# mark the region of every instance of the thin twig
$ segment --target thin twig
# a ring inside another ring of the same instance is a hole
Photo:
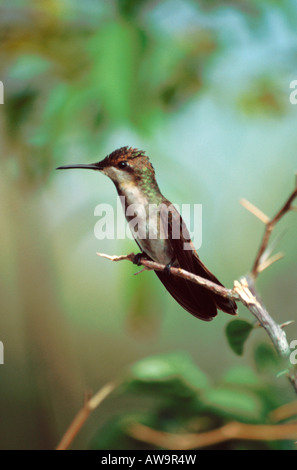
[[[294,206],[292,204],[297,196],[297,183],[294,189],[287,200],[281,208],[275,215],[273,218],[263,223],[266,225],[263,237],[252,268],[251,275],[255,278],[257,277],[260,271],[259,267],[263,262],[262,257],[266,249],[272,232],[275,226],[285,214],[292,210]],[[254,212],[255,216],[257,214]]]
[[[118,384],[116,383],[109,383],[102,388],[94,395],[90,398],[86,400],[83,406],[79,411],[71,423],[69,427],[62,438],[56,449],[57,450],[64,450],[68,449],[71,444],[78,433],[81,429],[91,413],[93,411],[100,405],[105,398],[111,394]]]
[[[225,425],[217,429],[201,433],[177,434],[173,434],[166,432],[156,430],[139,423],[134,423],[129,425],[126,430],[129,435],[135,439],[158,447],[170,450],[186,450],[202,448],[235,439],[257,441],[287,440],[295,440],[297,437],[297,424],[294,423],[277,425],[261,425],[247,424],[239,422],[230,422]]]
[[[275,422],[277,422],[291,418],[297,416],[297,401],[294,401],[283,405],[272,411],[269,415],[270,419]]]
[[[296,321],[294,320],[290,320],[288,321],[287,321],[279,325],[281,327],[279,328],[284,328],[294,323]]]
[[[241,205],[244,207],[254,215],[265,224],[267,224],[269,221],[269,217],[265,214],[258,208],[249,201],[243,198],[240,201]]]
[[[228,289],[213,282],[204,278],[187,271],[183,269],[174,267],[170,267],[170,273],[176,276],[190,281],[200,285],[215,293],[227,298],[238,300],[237,296],[232,289]],[[118,256],[114,255],[109,255],[102,253],[97,253],[98,256],[108,259],[115,262],[126,260],[132,262],[134,261],[135,256],[134,252],[127,255],[122,255]],[[164,271],[165,265],[149,260],[144,257],[140,259],[139,263],[146,267],[149,270]]]
[[[274,263],[279,260],[283,258],[284,258],[284,254],[280,252],[267,259],[260,264],[258,266],[258,273],[262,272]]]

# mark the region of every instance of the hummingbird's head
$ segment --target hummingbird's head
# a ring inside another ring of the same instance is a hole
[[[137,184],[149,184],[155,181],[155,174],[154,169],[144,151],[126,146],[127,147],[122,147],[114,151],[103,159],[104,160],[91,164],[78,164],[62,166],[57,168],[58,169],[85,168],[99,171],[110,177],[118,188],[123,188],[128,185]]]

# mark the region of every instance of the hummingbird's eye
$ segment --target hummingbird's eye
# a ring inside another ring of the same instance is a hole
[[[127,162],[123,161],[121,161],[120,163],[119,161],[118,167],[120,168],[124,168],[128,166]]]

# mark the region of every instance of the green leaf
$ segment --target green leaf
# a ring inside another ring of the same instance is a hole
[[[246,366],[243,365],[238,367],[234,367],[228,371],[226,373],[223,378],[224,383],[232,384],[242,386],[258,386],[259,384],[259,379],[255,374],[252,369]]]
[[[139,90],[137,81],[139,65],[139,36],[136,29],[130,24],[125,23],[121,21],[115,21],[104,24],[91,39],[88,46],[89,53],[92,57],[93,66],[90,75],[90,85],[94,92],[94,99],[99,99],[103,107],[111,119],[117,122],[122,122],[130,119],[132,108]]]
[[[232,350],[238,355],[242,355],[243,353],[244,344],[248,337],[251,331],[254,327],[252,324],[244,320],[233,320],[227,324],[226,331],[228,342]]]
[[[168,354],[160,355],[147,358],[141,360],[132,366],[131,371],[134,379],[144,382],[165,382],[178,379],[184,382],[191,387],[198,389],[206,388],[208,385],[208,380],[205,374],[197,367],[188,354],[184,353],[170,353]]]
[[[212,409],[224,416],[230,416],[235,419],[242,420],[257,421],[261,418],[263,411],[263,406],[260,398],[255,394],[250,391],[235,388],[219,387],[220,388],[208,390],[205,396],[205,403]]]
[[[264,373],[262,372],[276,371],[280,369],[280,367],[284,366],[281,359],[277,354],[271,345],[266,343],[261,343],[254,349],[254,358],[256,367],[259,372]]]

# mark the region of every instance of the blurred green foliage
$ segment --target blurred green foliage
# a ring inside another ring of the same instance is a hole
[[[142,439],[141,432],[138,439],[131,432],[131,427],[140,424],[147,426],[153,430],[171,433],[182,436],[186,433],[204,433],[218,428],[231,421],[236,421],[255,424],[274,424],[269,413],[284,403],[278,387],[272,387],[263,381],[248,367],[233,367],[221,378],[218,383],[214,383],[196,366],[188,355],[184,353],[172,353],[141,360],[132,366],[117,391],[118,395],[133,394],[136,404],[135,409],[120,413],[107,423],[96,434],[92,442],[92,449],[121,449],[125,448],[134,449],[163,448],[161,439],[159,445]],[[230,440],[209,447],[232,450],[251,448],[251,442],[242,440]],[[276,449],[275,443],[264,441],[252,444],[254,449]],[[148,396],[153,397],[153,402],[145,408],[139,399]],[[294,444],[288,441],[281,444],[280,448],[294,448]]]
[[[264,227],[238,204],[239,197],[246,197],[270,215],[278,208],[291,190],[296,163],[297,136],[295,130],[297,108],[289,103],[290,81],[297,78],[296,3],[292,0],[272,1],[124,0],[101,1],[21,0],[0,2],[0,29],[1,45],[0,78],[4,85],[4,104],[0,106],[0,244],[1,248],[0,289],[1,306],[0,339],[4,344],[5,364],[1,366],[0,422],[1,449],[54,448],[80,406],[87,387],[98,389],[133,364],[129,383],[117,399],[107,401],[76,439],[75,448],[87,448],[93,435],[101,429],[93,444],[97,448],[132,448],[139,445],[126,434],[123,423],[132,419],[140,402],[147,408],[136,418],[154,428],[171,432],[192,430],[193,413],[197,414],[197,429],[211,429],[232,419],[258,423],[267,421],[270,410],[295,398],[284,377],[276,378],[269,357],[261,330],[253,331],[244,348],[244,355],[238,358],[229,348],[223,331],[229,319],[222,312],[212,324],[201,323],[184,312],[166,293],[151,272],[133,276],[134,267],[121,262],[119,266],[97,258],[95,252],[124,253],[137,249],[130,240],[96,240],[94,236],[94,207],[100,202],[116,204],[116,195],[111,183],[94,174],[55,174],[56,165],[99,160],[116,148],[127,144],[148,151],[163,193],[175,203],[201,203],[203,207],[203,244],[198,254],[226,285],[249,270]],[[288,228],[278,245],[288,255],[259,278],[259,288],[269,311],[280,323],[294,318],[296,311],[296,216],[292,213],[280,224],[279,231]],[[289,338],[296,339],[297,331],[294,325],[287,329]],[[240,319],[250,321],[248,313],[240,306]],[[291,443],[273,443],[274,448],[291,448]],[[167,353],[181,349],[185,354]],[[261,374],[255,376],[256,365]]]

